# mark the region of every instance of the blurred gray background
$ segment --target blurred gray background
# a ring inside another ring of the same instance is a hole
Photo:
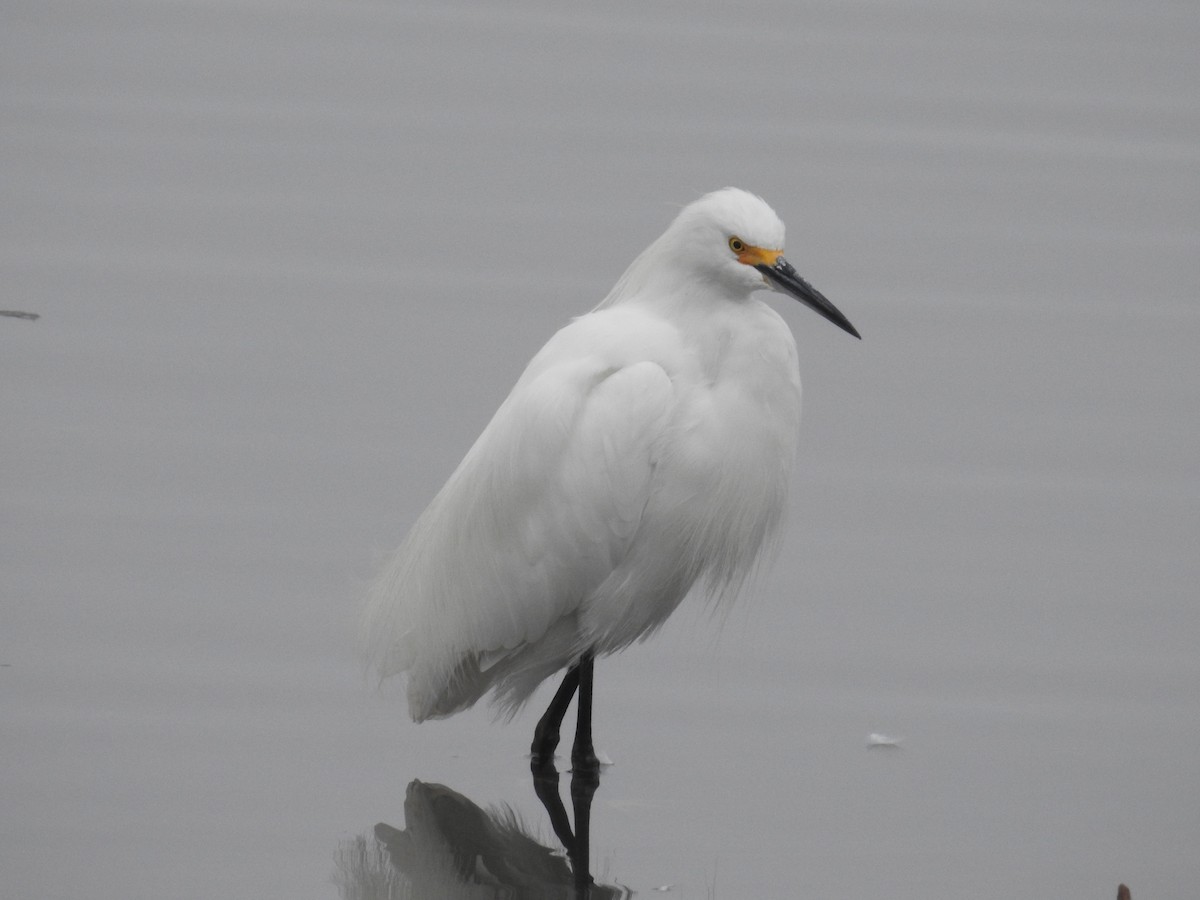
[[[594,802],[592,866],[602,881],[677,897],[1109,898],[1123,879],[1138,900],[1196,897],[1200,879],[1200,471],[1200,8],[1193,2],[827,2],[499,4],[251,0],[4,0],[0,15],[0,309],[41,314],[37,322],[0,316],[0,892],[18,898],[348,897],[339,850],[382,820],[403,828],[405,786],[413,779],[443,783],[481,805],[508,804],[547,845],[556,845],[523,760],[537,709],[501,725],[485,709],[415,727],[397,690],[376,691],[360,670],[352,640],[361,589],[454,467],[535,350],[560,324],[591,307],[686,201],[729,183],[763,194],[788,224],[788,258],[863,331],[861,345],[798,305],[775,302],[799,340],[806,406],[793,506],[777,562],[723,624],[687,609],[657,639],[597,665],[597,747],[613,759]],[[901,738],[899,749],[866,748],[873,731]]]

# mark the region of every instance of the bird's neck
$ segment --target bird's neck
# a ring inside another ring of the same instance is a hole
[[[646,260],[644,253],[625,272],[604,300],[597,306],[597,310],[624,304],[638,305],[664,318],[683,325],[688,322],[721,317],[723,313],[749,301],[750,293],[732,292],[725,286],[693,268],[666,264],[660,259]]]

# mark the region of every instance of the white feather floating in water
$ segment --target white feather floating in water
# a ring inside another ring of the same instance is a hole
[[[902,739],[879,733],[872,733],[867,736],[867,745],[868,749],[875,748],[898,748]]]

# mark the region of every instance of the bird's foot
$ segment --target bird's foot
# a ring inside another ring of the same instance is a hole
[[[585,745],[576,745],[572,752],[572,772],[576,777],[583,776],[594,778],[598,781],[600,768],[600,762],[593,748],[590,743]]]
[[[543,732],[540,728],[535,731],[530,753],[531,769],[535,775],[555,772],[555,751],[559,742],[559,734],[557,730],[547,730]]]
[[[553,753],[544,756],[534,752],[530,757],[530,766],[531,772],[536,779],[541,778],[551,778],[556,780],[559,774],[555,764],[555,759]]]

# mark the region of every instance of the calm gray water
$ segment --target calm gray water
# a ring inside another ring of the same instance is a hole
[[[920,2],[560,5],[248,0],[4,2],[0,15],[0,309],[40,313],[38,321],[0,317],[0,892],[10,898],[368,898],[367,882],[408,891],[372,832],[378,821],[421,841],[427,785],[445,785],[465,810],[509,807],[537,842],[560,848],[523,759],[537,710],[496,725],[485,709],[415,727],[395,690],[376,691],[362,676],[351,641],[360,590],[457,462],[535,349],[567,318],[589,308],[683,202],[728,183],[761,192],[789,224],[789,257],[864,333],[860,344],[797,305],[778,305],[799,339],[807,400],[793,509],[777,562],[723,624],[686,610],[656,639],[597,666],[597,746],[611,757],[591,813],[592,871],[613,893],[690,898],[1111,898],[1124,880],[1137,900],[1197,897],[1200,885],[1200,99],[1200,9],[1194,3]],[[867,748],[871,732],[901,738],[898,749]],[[442,896],[496,896],[477,886]]]

